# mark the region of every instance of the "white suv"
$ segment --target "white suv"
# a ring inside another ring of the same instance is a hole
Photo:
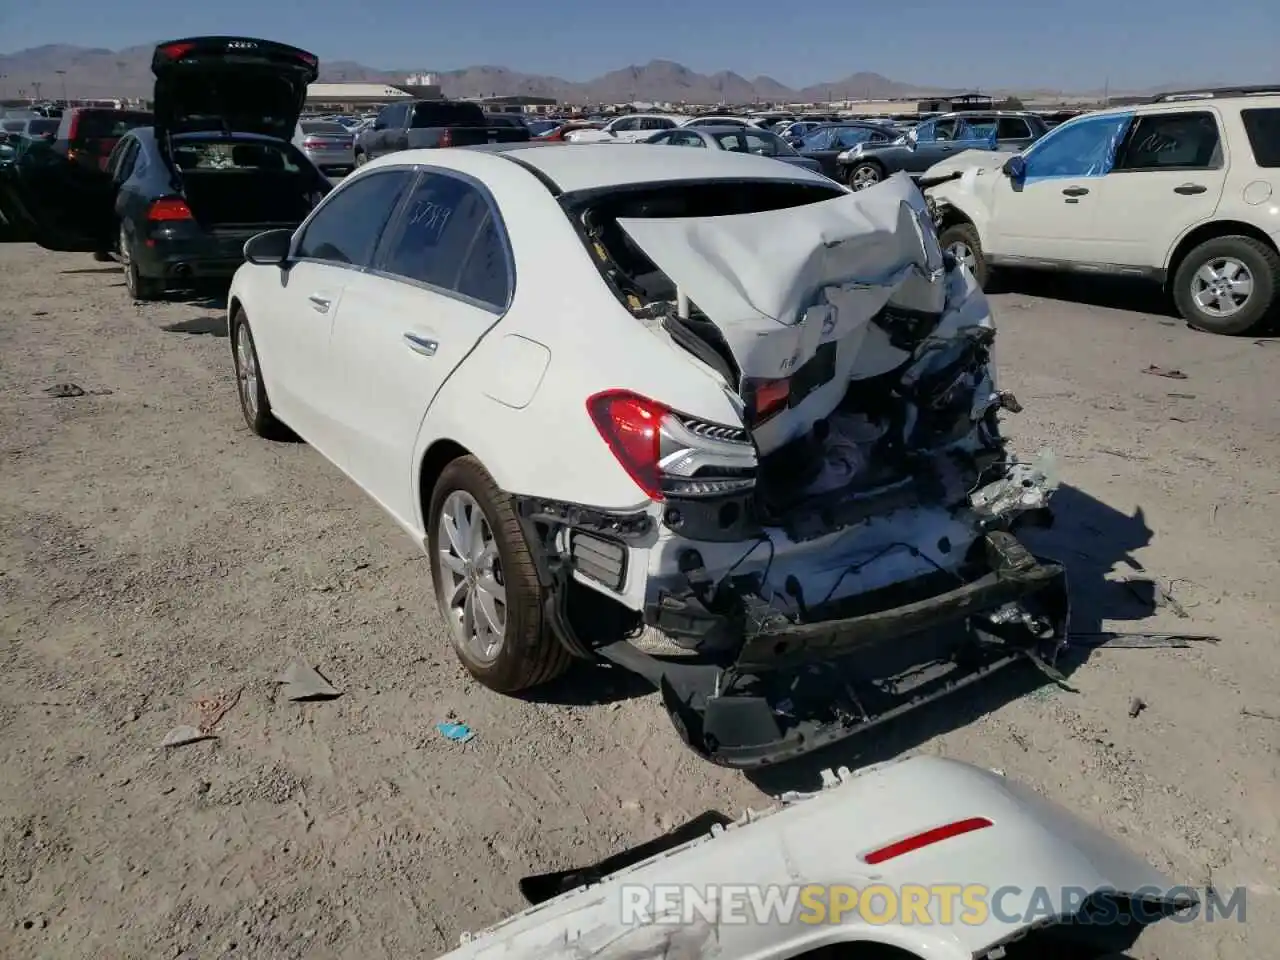
[[[976,158],[960,177],[929,189],[944,248],[968,265],[981,285],[986,283],[991,267],[1010,266],[1152,278],[1165,284],[1183,317],[1198,329],[1225,334],[1243,333],[1261,321],[1280,297],[1280,91],[1275,87],[1168,94],[1150,103],[1098,111],[1065,122],[1021,154],[998,153]]]

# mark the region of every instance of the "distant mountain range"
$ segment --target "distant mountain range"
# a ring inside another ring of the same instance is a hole
[[[557,77],[525,74],[497,66],[475,66],[453,71],[435,71],[445,96],[454,97],[529,95],[579,103],[649,102],[730,103],[825,101],[835,99],[881,99],[969,92],[896,81],[875,73],[857,72],[840,79],[796,89],[765,75],[749,79],[729,70],[703,75],[673,61],[655,60],[641,66],[630,66],[581,83]],[[150,68],[153,45],[131,47],[116,51],[67,45],[47,45],[0,56],[0,98],[24,95],[52,98],[68,97],[149,97],[153,80]],[[422,69],[380,70],[349,61],[321,62],[320,80],[332,82],[403,82],[408,75],[427,71]],[[995,95],[1016,94],[1023,98],[1061,95],[1063,91],[1028,89],[983,91]],[[1165,85],[1145,91],[1126,91],[1135,94],[1156,93],[1178,85]],[[1100,94],[1101,90],[1067,94],[1078,97]]]

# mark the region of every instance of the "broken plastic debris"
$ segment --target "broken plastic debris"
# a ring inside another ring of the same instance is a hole
[[[284,685],[284,695],[289,701],[323,700],[333,699],[341,696],[341,692],[332,686],[319,671],[296,660],[276,679],[277,683]]]
[[[181,725],[171,729],[165,736],[160,744],[164,747],[175,747],[215,738],[213,734],[204,731],[197,727],[188,725]]]
[[[472,739],[475,735],[473,731],[465,724],[444,722],[436,725],[436,730],[446,738],[457,743],[465,743]]]
[[[1221,638],[1209,635],[1158,633],[1134,633],[1104,631],[1100,632],[1071,633],[1070,644],[1084,647],[1097,648],[1188,648],[1194,643],[1221,643]]]
[[[1005,477],[989,484],[973,493],[970,499],[971,508],[980,516],[990,518],[1000,517],[1016,511],[1030,511],[1044,508],[1059,484],[1059,478],[1056,457],[1051,450],[1044,449],[1031,464],[1015,463],[1009,469]]]
[[[93,390],[87,390],[75,383],[59,383],[45,389],[44,393],[53,398],[75,398],[93,395],[110,395],[112,390],[104,388]]]
[[[1129,718],[1136,718],[1147,706],[1146,702],[1139,697],[1132,697],[1128,712]]]

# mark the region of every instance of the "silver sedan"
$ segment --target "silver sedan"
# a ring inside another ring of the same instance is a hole
[[[771,157],[785,163],[821,173],[821,166],[816,160],[802,156],[780,137],[770,131],[736,125],[685,127],[662,131],[647,139],[646,143],[697,148],[717,149]]]
[[[292,142],[318,167],[326,174],[350,172],[355,167],[354,134],[340,123],[332,121],[303,119],[297,124]]]

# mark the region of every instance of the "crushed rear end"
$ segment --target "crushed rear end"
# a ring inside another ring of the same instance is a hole
[[[605,440],[653,501],[652,510],[633,516],[595,515],[531,501],[522,504],[529,534],[578,581],[617,591],[626,565],[645,564],[640,633],[595,647],[578,641],[566,610],[556,624],[578,652],[602,656],[645,676],[659,687],[675,727],[694,750],[717,763],[745,768],[775,762],[821,747],[1020,660],[1030,659],[1049,671],[1067,636],[1068,600],[1064,568],[1032,554],[1015,536],[1017,523],[1049,521],[1047,503],[1057,483],[1052,455],[1017,463],[1000,434],[999,411],[1019,409],[1015,399],[998,389],[992,359],[995,332],[986,300],[966,270],[943,255],[920,193],[906,177],[855,194],[832,188],[800,201],[763,199],[753,212],[707,216],[654,216],[665,204],[656,201],[587,227],[610,280],[636,316],[683,348],[702,373],[718,377],[741,413],[741,423],[714,422],[623,391],[595,397],[588,403]]]

